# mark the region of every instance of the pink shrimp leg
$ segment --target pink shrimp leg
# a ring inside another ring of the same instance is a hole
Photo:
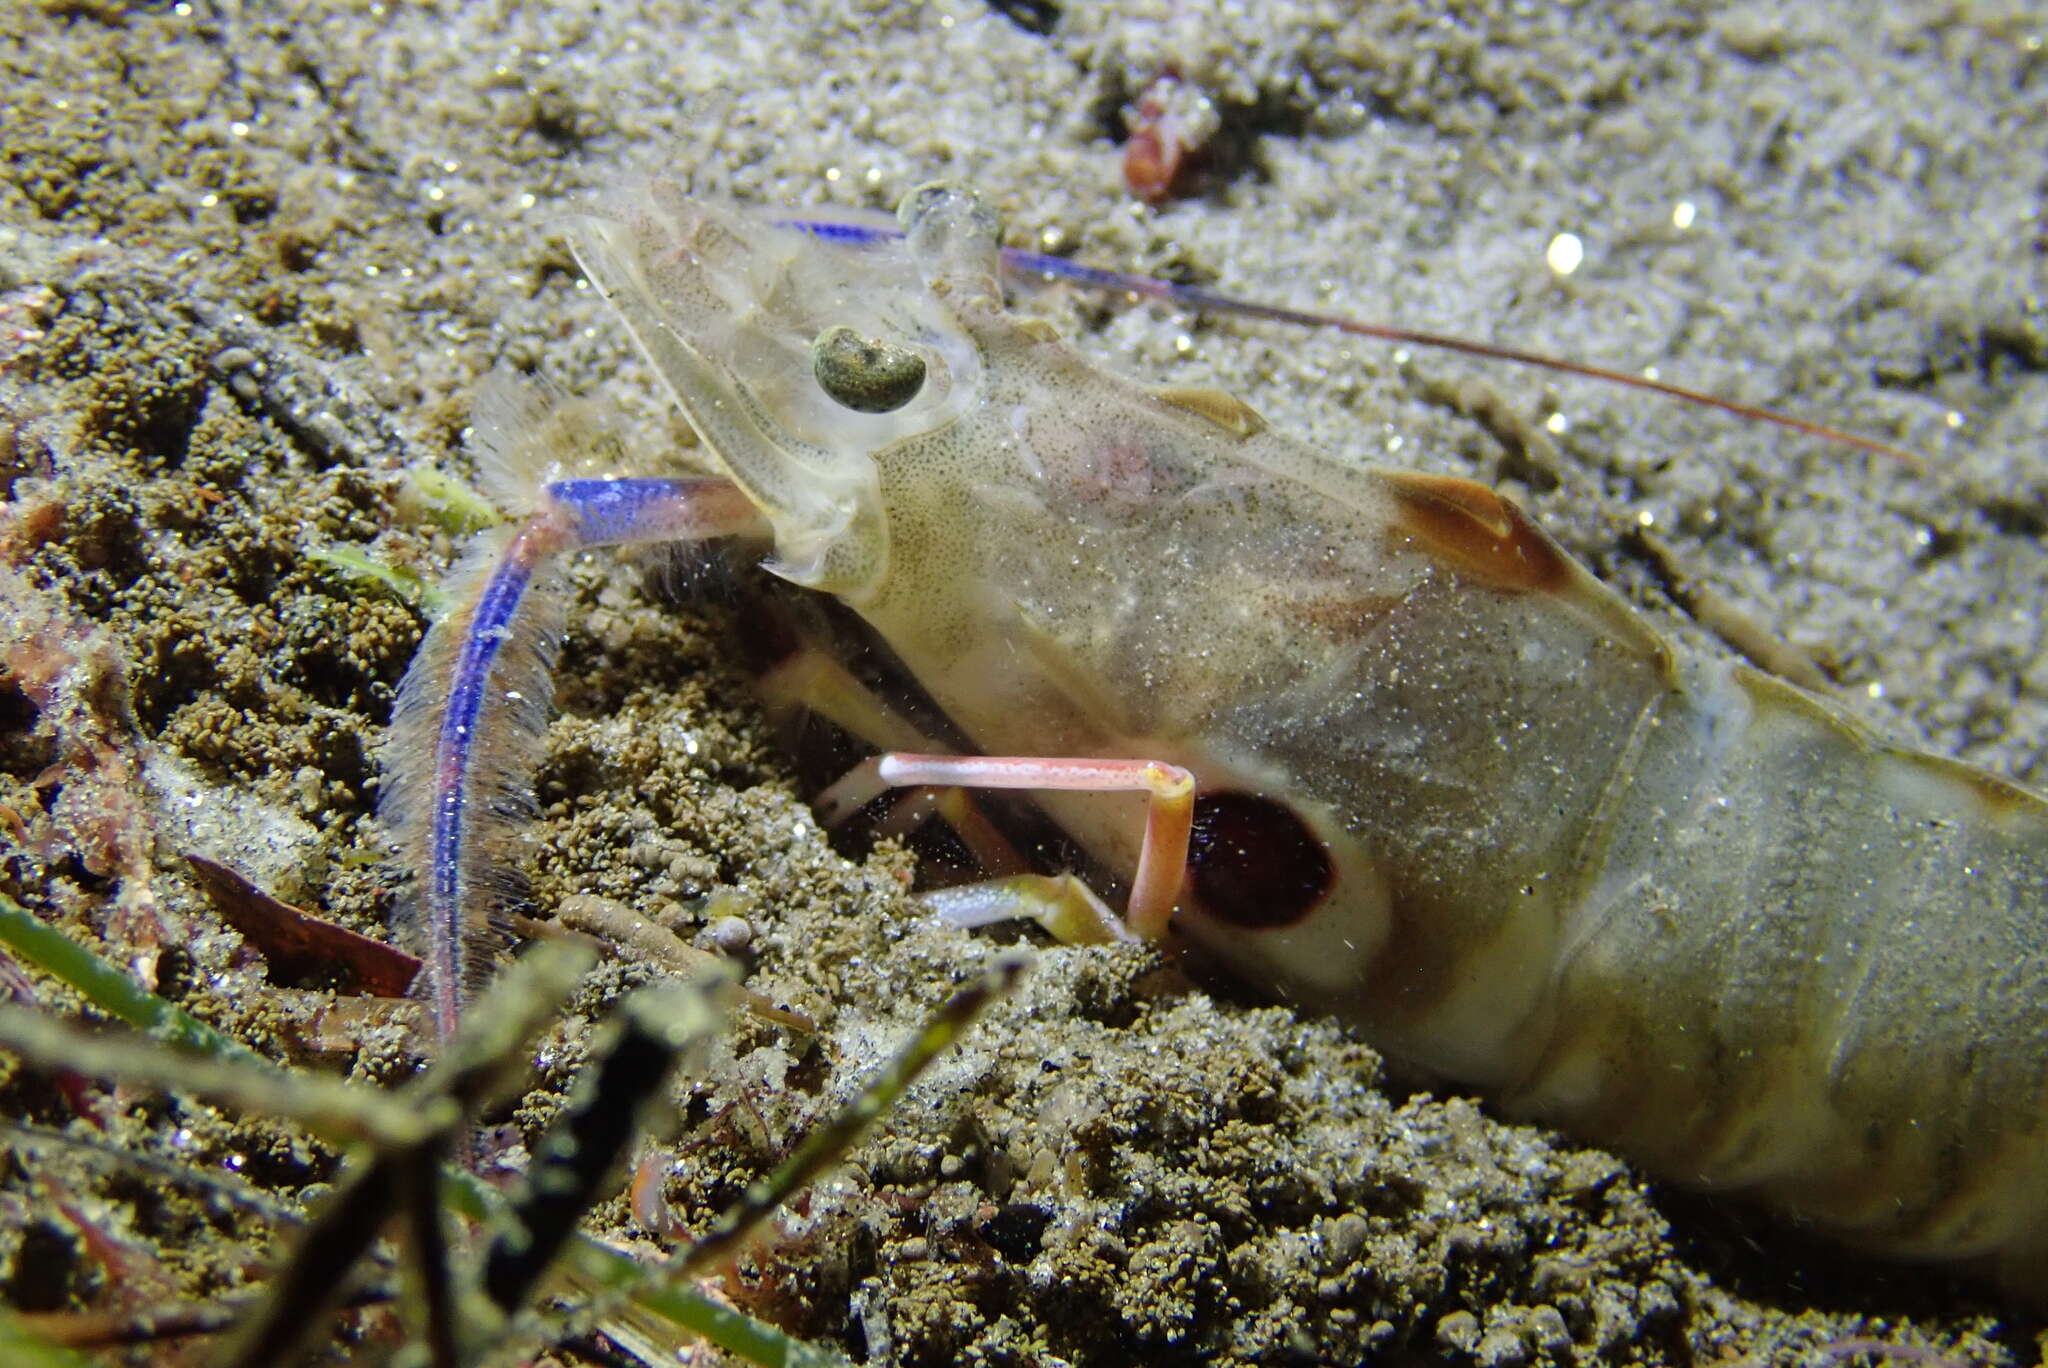
[[[1140,939],[1157,940],[1164,936],[1185,879],[1194,810],[1195,782],[1191,772],[1179,766],[1156,761],[1117,759],[924,755],[893,753],[882,756],[877,770],[883,783],[895,786],[927,785],[1009,789],[1148,792],[1148,820],[1125,917],[1129,931]]]

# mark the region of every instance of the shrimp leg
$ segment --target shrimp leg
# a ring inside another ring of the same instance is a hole
[[[987,877],[970,884],[928,893],[925,900],[955,925],[976,926],[1011,919],[1032,919],[1065,944],[1162,938],[1180,891],[1188,854],[1193,814],[1193,781],[1182,767],[1126,760],[1007,758],[937,754],[935,743],[818,647],[804,647],[770,670],[756,684],[772,712],[805,708],[881,749],[814,796],[813,805],[825,826],[839,826],[891,787],[911,789],[877,829],[879,834],[903,836],[936,815],[967,845]],[[1138,874],[1126,916],[1121,919],[1078,877],[1035,874],[1006,838],[962,794],[970,788],[1057,789],[1106,792],[1140,790],[1152,794]]]
[[[1135,791],[1149,794],[1147,822],[1125,915],[1125,924],[1136,938],[1155,941],[1163,938],[1185,879],[1194,812],[1195,780],[1184,767],[1157,761],[1122,759],[922,755],[893,753],[883,756],[877,769],[882,782],[897,786],[938,785],[977,788],[1103,792]]]

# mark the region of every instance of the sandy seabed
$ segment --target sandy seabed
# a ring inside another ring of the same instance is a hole
[[[343,575],[322,552],[349,547],[431,579],[458,548],[406,498],[408,466],[474,476],[462,434],[479,380],[501,364],[611,396],[652,435],[675,435],[646,371],[575,271],[549,220],[593,192],[654,173],[742,203],[883,207],[935,176],[971,181],[1005,212],[1011,240],[1268,299],[1534,346],[1825,419],[1921,453],[1916,469],[1608,387],[1058,292],[1032,302],[1093,355],[1141,378],[1235,390],[1276,425],[1360,458],[1507,484],[1562,541],[1675,633],[1715,649],[1618,531],[1649,519],[1693,576],[1819,660],[1857,716],[1888,733],[2036,786],[2048,781],[2048,649],[2041,618],[2048,385],[2048,17],[2025,6],[1154,4],[990,7],[948,4],[631,5],[16,4],[0,19],[0,572],[1,893],[156,976],[165,995],[272,1052],[308,1051],[263,964],[217,921],[180,856],[226,859],[277,895],[384,936],[401,876],[371,815],[390,699],[424,627],[419,609]],[[1613,1158],[1397,1077],[1337,1025],[1187,987],[1141,950],[1045,949],[1032,976],[771,1238],[736,1298],[795,1333],[876,1364],[1805,1363],[1859,1337],[1938,1347],[1952,1363],[2037,1362],[2040,1329],[1970,1284],[1852,1258],[1747,1211],[1670,1191]],[[590,895],[630,904],[690,939],[712,909],[747,920],[749,985],[826,1023],[817,1041],[743,1021],[690,1089],[696,1133],[668,1195],[697,1224],[819,1122],[993,944],[934,924],[902,890],[899,855],[847,859],[819,834],[749,695],[729,605],[676,602],[635,565],[580,559],[529,864],[539,916]],[[0,1301],[27,1311],[122,1305],[115,1277],[50,1201],[58,1182],[161,1273],[161,1295],[214,1296],[247,1280],[272,1227],[97,1162],[45,1157],[0,1168]],[[281,1124],[123,1093],[106,1111],[120,1147],[243,1176],[289,1200],[333,1176],[332,1156]],[[1160,77],[1216,131],[1187,194],[1149,208],[1122,181],[1123,113]],[[76,1126],[71,1101],[36,1074],[0,1064],[0,1114]],[[535,1092],[503,1119],[532,1131],[554,1112],[581,1052],[566,1027]],[[388,1031],[324,1065],[388,1081],[417,1063]],[[615,961],[576,1001],[587,1017],[651,971]],[[1560,233],[1585,244],[1568,278],[1545,263]],[[63,1008],[61,991],[24,977],[15,992]],[[641,1239],[620,1202],[599,1227]],[[1548,448],[1522,436],[1557,414]]]

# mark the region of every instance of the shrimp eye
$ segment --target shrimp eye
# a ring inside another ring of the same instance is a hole
[[[838,403],[857,412],[879,414],[893,411],[910,402],[923,387],[927,373],[926,362],[914,351],[865,338],[847,326],[836,326],[823,331],[813,343],[814,374],[821,388]]]

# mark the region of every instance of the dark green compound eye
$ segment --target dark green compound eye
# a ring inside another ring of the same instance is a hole
[[[865,338],[847,326],[836,326],[823,331],[813,344],[814,374],[821,388],[839,404],[858,412],[879,414],[894,411],[914,399],[924,385],[928,369],[922,357],[910,350]]]

